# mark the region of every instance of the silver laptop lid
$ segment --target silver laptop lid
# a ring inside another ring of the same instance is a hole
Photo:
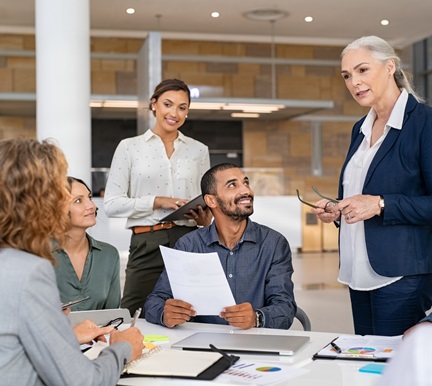
[[[192,350],[196,350],[200,351],[207,350],[211,350],[209,345],[212,344],[219,349],[230,352],[242,353],[264,353],[289,356],[293,354],[308,342],[311,338],[304,336],[270,335],[236,334],[228,333],[220,333],[200,332],[192,335],[178,342],[174,343],[171,347],[175,349]]]

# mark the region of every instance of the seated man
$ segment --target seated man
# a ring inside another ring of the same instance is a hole
[[[146,320],[152,323],[160,324],[171,328],[189,321],[208,323],[228,324],[244,329],[255,327],[277,328],[288,329],[291,325],[296,312],[296,305],[293,293],[293,283],[291,279],[293,271],[290,247],[284,236],[267,227],[253,222],[248,218],[253,212],[253,203],[254,195],[249,185],[248,177],[235,165],[225,163],[213,167],[204,174],[201,181],[201,188],[204,198],[214,217],[214,221],[211,225],[189,233],[178,240],[174,248],[184,251],[202,253],[217,252],[232,292],[237,304],[223,309],[219,316],[196,316],[193,305],[173,297],[166,269],[161,275],[153,291],[146,300],[145,307]]]

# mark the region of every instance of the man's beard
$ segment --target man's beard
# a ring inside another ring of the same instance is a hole
[[[239,197],[234,200],[234,204],[235,206],[239,200],[246,198],[250,198],[251,202],[250,207],[246,207],[242,208],[236,206],[232,210],[229,205],[230,204],[217,197],[216,199],[223,214],[224,214],[234,221],[241,221],[248,218],[249,216],[253,214],[253,196],[249,195]]]

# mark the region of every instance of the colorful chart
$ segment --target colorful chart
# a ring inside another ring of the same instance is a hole
[[[275,367],[269,367],[265,366],[267,367],[262,367],[256,368],[256,371],[263,372],[274,372],[281,371],[281,368]]]
[[[354,347],[347,350],[347,351],[352,354],[357,354],[364,355],[371,354],[376,351],[375,350],[374,348],[366,347]]]

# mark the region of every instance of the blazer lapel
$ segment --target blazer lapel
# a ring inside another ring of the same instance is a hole
[[[382,144],[381,145],[372,161],[367,173],[363,187],[367,185],[376,167],[391,148],[393,146],[401,131],[397,129],[391,128]]]
[[[406,108],[402,128],[401,130],[391,128],[372,161],[367,173],[363,187],[365,187],[369,181],[375,169],[384,157],[392,147],[403,129],[406,125],[411,113],[418,102],[410,94],[409,97]]]

